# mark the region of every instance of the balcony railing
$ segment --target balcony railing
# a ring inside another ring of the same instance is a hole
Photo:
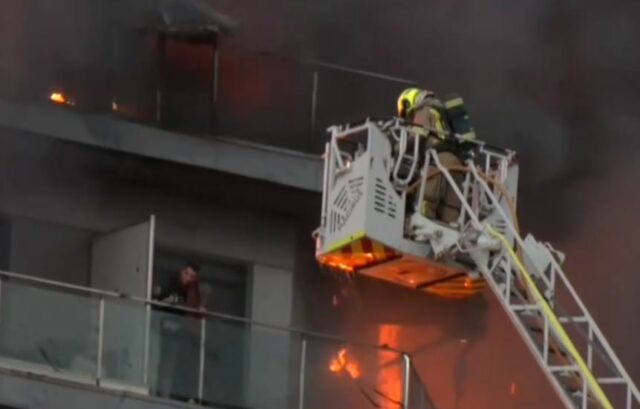
[[[432,406],[408,354],[392,349],[352,342],[332,336],[259,323],[247,319],[177,307],[145,299],[0,271],[0,366],[106,388],[193,402],[216,408],[293,408],[362,407],[428,409]]]
[[[410,80],[320,61],[298,58],[248,49],[236,44],[192,44],[169,38],[161,42],[155,42],[154,33],[127,31],[113,39],[113,53],[102,53],[92,65],[75,65],[61,59],[43,60],[41,64],[28,66],[20,76],[31,80],[13,84],[9,78],[0,78],[0,89],[6,80],[3,93],[11,88],[9,98],[54,104],[87,113],[105,113],[129,120],[162,128],[205,137],[210,135],[231,137],[311,153],[320,153],[327,139],[326,128],[337,123],[358,121],[368,117],[385,117],[394,114],[395,101],[401,90],[415,83]]]

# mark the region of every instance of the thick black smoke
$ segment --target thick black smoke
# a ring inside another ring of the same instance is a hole
[[[625,1],[604,5],[594,1],[580,2],[527,1],[515,3],[502,0],[453,2],[446,0],[416,1],[403,0],[394,2],[357,0],[242,2],[224,1],[209,2],[243,21],[236,40],[290,54],[310,57],[413,79],[441,93],[457,92],[465,96],[481,138],[519,150],[522,162],[521,202],[524,223],[551,238],[564,240],[585,220],[587,192],[567,194],[568,186],[599,178],[602,155],[613,154],[613,147],[633,143],[631,137],[639,127],[633,116],[639,105],[637,71],[640,67],[640,51],[635,45],[640,35],[640,27],[636,22],[640,7],[637,2]],[[559,216],[549,228],[541,215],[552,212]],[[389,112],[393,111],[393,101],[388,101]]]
[[[458,92],[465,97],[480,138],[518,150],[521,158],[522,173],[519,206],[524,228],[567,249],[569,272],[621,354],[634,376],[640,376],[637,354],[637,333],[626,317],[639,306],[634,293],[638,263],[632,243],[640,228],[639,202],[635,178],[640,172],[640,119],[640,91],[639,2],[631,0],[613,2],[532,0],[517,1],[387,0],[206,0],[211,6],[241,22],[232,39],[224,40],[237,46],[270,51],[300,60],[312,58],[412,79],[440,93]],[[133,34],[130,16],[153,1],[72,0],[44,1],[4,0],[0,6],[0,95],[18,98],[41,98],[54,89],[66,86],[80,100],[98,94],[110,96],[96,100],[108,102],[116,89],[126,97],[151,102],[148,110],[153,112],[153,44]],[[288,59],[279,59],[280,68],[262,71],[253,59],[236,58],[222,67],[227,82],[222,83],[221,97],[234,96],[238,89],[224,90],[225,84],[245,85],[238,106],[245,117],[259,120],[250,131],[263,132],[270,117],[278,129],[293,128],[299,140],[298,130],[308,130],[309,100],[303,100],[310,86],[309,77],[295,84]],[[364,81],[323,71],[320,75],[319,112],[321,125],[347,120],[350,113],[393,114],[394,96],[404,85],[387,82]],[[321,292],[303,285],[306,304],[330,300],[331,290]],[[434,320],[453,339],[461,335],[458,327],[446,331],[447,317]],[[337,319],[321,312],[317,326]],[[489,329],[463,335],[481,339]],[[272,101],[273,88],[280,90],[283,100]],[[276,140],[280,132],[266,134],[264,142]],[[300,141],[281,141],[291,147],[301,146]],[[470,321],[485,323],[473,314]]]
[[[281,51],[414,79],[439,93],[458,92],[465,97],[480,138],[518,150],[521,160],[520,211],[524,229],[567,249],[569,273],[602,323],[634,375],[640,374],[635,344],[639,333],[630,330],[627,317],[639,307],[631,293],[639,262],[627,239],[638,234],[640,197],[633,181],[640,172],[640,121],[637,113],[640,108],[640,48],[636,47],[640,32],[640,3],[630,0],[607,3],[592,1],[455,1],[445,0],[413,1],[353,0],[244,2],[210,1],[244,21],[236,39]],[[388,108],[391,113],[395,102],[388,100]]]

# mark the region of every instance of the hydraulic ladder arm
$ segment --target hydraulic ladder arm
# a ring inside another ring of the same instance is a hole
[[[538,362],[568,408],[602,407],[607,409],[640,407],[640,393],[565,274],[551,251],[535,254],[535,249],[543,245],[529,236],[525,241],[521,238],[512,218],[506,214],[495,193],[472,162],[467,165],[474,182],[487,197],[514,241],[515,245],[489,223],[483,223],[471,208],[448,170],[440,164],[436,154],[432,150],[431,155],[438,169],[447,179],[459,197],[477,231],[483,233],[486,238],[493,238],[499,246],[487,257],[471,247],[467,249],[490,286]],[[567,316],[560,302],[571,303],[577,308],[578,315]],[[542,322],[542,335],[532,331],[530,323],[533,319]],[[612,384],[621,387],[624,400],[620,401],[620,391],[605,392]],[[566,353],[557,353],[555,359],[550,356],[554,343]],[[565,297],[560,301],[555,296],[561,291],[559,287],[563,287]],[[529,270],[522,258],[539,261],[529,263]],[[610,395],[614,395],[618,399],[615,406]],[[542,271],[535,268],[541,264],[546,268]],[[602,362],[598,367],[594,358],[599,358]],[[566,326],[576,326],[576,331],[569,330]],[[521,257],[514,248],[520,249]],[[577,345],[585,346],[582,350]],[[597,349],[598,356],[594,357]]]
[[[317,258],[321,264],[352,273],[362,274],[438,295],[466,296],[480,290],[484,282],[491,288],[522,338],[567,408],[640,409],[640,393],[562,269],[562,255],[529,235],[524,240],[520,235],[515,207],[517,175],[513,152],[491,148],[476,141],[475,153],[463,165],[446,167],[441,163],[438,152],[432,148],[406,156],[407,147],[425,146],[418,139],[423,137],[399,121],[375,122],[369,120],[357,126],[331,128],[332,137],[325,152],[325,169],[321,227],[317,231]],[[435,175],[443,177],[461,205],[458,220],[449,224],[429,219],[421,211],[426,182]],[[453,173],[464,174],[464,180],[454,178]]]

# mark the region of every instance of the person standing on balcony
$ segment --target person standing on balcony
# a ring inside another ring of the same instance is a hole
[[[160,317],[160,337],[158,375],[155,393],[163,397],[187,401],[197,396],[198,357],[199,343],[199,320],[200,314],[166,306],[158,306],[153,308]],[[176,306],[197,310],[202,308],[200,294],[198,274],[200,269],[196,263],[188,263],[165,283],[154,288],[153,295],[155,300]]]

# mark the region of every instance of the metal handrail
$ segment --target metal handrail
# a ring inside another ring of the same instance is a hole
[[[132,301],[140,304],[167,308],[177,311],[192,313],[211,318],[256,326],[279,331],[297,334],[306,338],[315,338],[340,343],[348,344],[353,346],[373,349],[400,354],[404,354],[408,352],[386,346],[382,346],[358,341],[349,340],[345,338],[324,333],[305,330],[298,328],[258,322],[250,319],[211,311],[191,308],[125,294],[112,291],[108,291],[84,286],[72,284],[0,270],[0,280],[3,277],[21,280],[34,283],[81,292],[92,295],[114,299]]]
[[[373,78],[408,85],[418,85],[417,81],[380,73],[359,69],[313,59],[309,59],[304,61],[317,67],[325,68],[337,71],[358,75],[365,77]]]
[[[220,319],[258,326],[297,335],[301,337],[301,345],[299,375],[299,389],[298,409],[305,409],[305,386],[307,351],[307,343],[310,338],[314,338],[359,347],[399,354],[404,364],[402,409],[409,409],[410,373],[412,367],[411,356],[407,353],[385,346],[381,346],[354,341],[331,335],[294,328],[256,322],[252,320],[209,311],[173,305],[168,303],[128,295],[112,291],[103,290],[15,273],[0,270],[0,298],[3,289],[2,282],[8,282],[14,280],[78,292],[97,297],[99,302],[98,317],[98,339],[96,363],[95,382],[97,386],[101,386],[103,365],[104,333],[105,299],[134,301],[145,308],[146,312],[145,322],[149,322],[150,306],[155,306],[169,308],[174,310],[197,314],[200,321],[199,352],[197,396],[201,402],[204,395],[205,350],[206,340],[206,318]],[[152,388],[148,383],[148,363],[145,358],[143,373],[145,387]],[[145,355],[149,347],[145,344]],[[148,324],[146,331],[149,331]]]
[[[271,50],[258,50],[245,45],[236,43],[232,45],[223,46],[221,50],[237,50],[249,54],[276,57],[286,61],[294,62],[301,65],[306,64],[320,68],[325,68],[335,71],[342,72],[393,82],[410,86],[414,86],[419,83],[414,80],[400,77],[378,72],[361,69],[335,63],[312,58],[301,58]]]

